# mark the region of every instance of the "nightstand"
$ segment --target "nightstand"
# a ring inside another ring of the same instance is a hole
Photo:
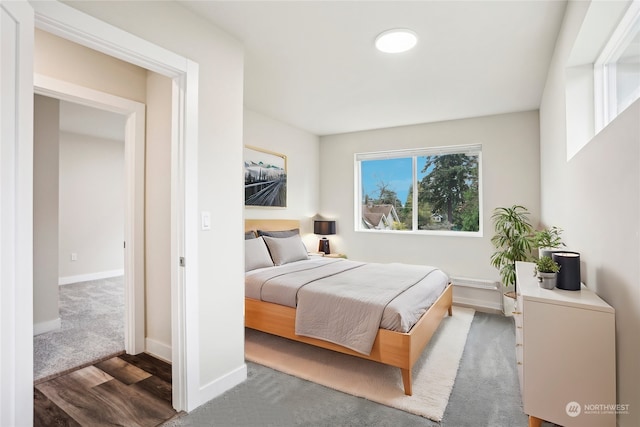
[[[346,259],[347,258],[346,254],[336,253],[329,253],[331,254],[326,254],[323,256],[330,258],[342,258]]]

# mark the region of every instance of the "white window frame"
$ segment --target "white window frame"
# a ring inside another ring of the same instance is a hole
[[[360,153],[354,153],[354,231],[366,233],[382,233],[447,236],[466,237],[483,237],[483,213],[482,144],[470,144],[468,145],[461,145],[384,151]],[[478,193],[479,227],[478,231],[427,230],[418,230],[418,209],[412,209],[412,230],[388,230],[366,229],[362,227],[362,183],[361,162],[369,160],[381,160],[399,158],[412,158],[412,174],[414,186],[413,196],[413,207],[418,206],[417,175],[417,157],[452,154],[465,154],[463,153],[478,155]]]
[[[618,110],[616,67],[617,61],[636,35],[640,32],[640,0],[634,0],[631,4],[597,59],[594,63],[594,98],[595,130],[596,134],[602,130],[620,114],[627,107],[640,97],[640,88],[636,90],[626,105]]]

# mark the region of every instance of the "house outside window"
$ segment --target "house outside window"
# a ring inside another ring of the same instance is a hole
[[[481,145],[461,146],[443,147],[364,153],[356,153],[355,158],[356,186],[355,217],[356,231],[391,232],[482,236],[481,172]]]

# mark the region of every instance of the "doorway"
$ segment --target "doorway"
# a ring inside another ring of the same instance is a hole
[[[199,405],[199,356],[197,339],[191,338],[191,334],[198,330],[198,305],[197,296],[198,274],[197,261],[198,255],[197,232],[197,170],[198,64],[106,24],[59,4],[52,4],[42,9],[36,8],[36,27],[57,36],[169,78],[170,86],[170,108],[171,144],[170,167],[164,171],[170,181],[171,188],[170,213],[170,288],[170,317],[163,314],[171,323],[171,346],[165,349],[171,354],[173,407],[178,410],[190,410]],[[136,322],[128,322],[127,337],[144,336],[144,319],[137,321],[143,310],[132,310],[133,304],[129,304],[127,316],[136,316]],[[143,236],[139,238],[137,233],[142,233],[143,222],[132,223],[133,242],[127,241],[127,253],[143,251]],[[134,114],[129,114],[127,122],[127,134],[134,133],[141,125]],[[134,266],[136,270],[125,267],[127,275],[138,275],[144,272],[144,266]],[[144,340],[135,340],[132,353],[143,351]],[[144,155],[136,145],[129,145],[136,159],[142,159]],[[129,300],[142,302],[145,295],[137,289]],[[143,199],[132,197],[127,209],[137,209],[133,201]],[[185,259],[189,255],[189,269],[179,262]],[[127,167],[127,174],[133,177],[134,169]],[[144,187],[136,185],[136,191],[144,192]],[[35,87],[41,76],[36,76]],[[136,177],[135,183],[144,181]],[[144,259],[137,256],[133,258],[126,259]]]
[[[124,245],[125,333],[125,351],[130,354],[138,354],[144,350],[144,198],[145,105],[141,103],[45,76],[34,75],[34,92],[40,95],[124,115],[126,119],[124,138],[124,167],[125,171],[124,200]]]
[[[36,94],[34,101],[34,377],[36,382],[124,351],[124,236],[124,133],[126,116]]]
[[[0,112],[3,118],[2,135],[2,166],[7,178],[1,182],[2,218],[0,232],[3,236],[1,297],[3,318],[0,341],[3,374],[2,393],[15,398],[0,403],[0,418],[13,425],[18,418],[29,421],[33,406],[32,382],[33,378],[32,258],[33,250],[32,191],[33,157],[32,149],[33,75],[33,32],[34,26],[169,77],[172,81],[172,136],[171,177],[172,189],[171,242],[171,294],[173,405],[176,409],[188,411],[200,405],[198,325],[198,251],[197,228],[198,196],[197,192],[198,162],[198,64],[108,24],[96,20],[61,3],[6,3],[1,4],[3,45],[1,81],[3,108]],[[181,267],[177,260],[189,255],[189,268]]]

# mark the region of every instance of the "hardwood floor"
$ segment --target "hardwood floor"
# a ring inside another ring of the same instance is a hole
[[[135,355],[121,355],[40,383],[34,386],[34,426],[157,426],[178,415],[171,405],[171,365],[146,354]]]

